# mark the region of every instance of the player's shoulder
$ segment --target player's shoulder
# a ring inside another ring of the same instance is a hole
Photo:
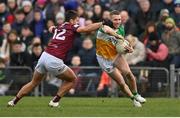
[[[63,26],[65,29],[78,29],[76,28],[81,27],[77,24],[64,23]]]

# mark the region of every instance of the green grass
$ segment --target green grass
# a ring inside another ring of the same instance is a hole
[[[51,98],[52,97],[26,97],[21,100],[15,107],[6,107],[8,100],[12,98],[13,97],[7,96],[5,97],[0,97],[0,117],[11,117],[15,116],[18,117],[22,116],[31,117],[35,116],[38,117],[38,116],[45,117],[72,117],[70,116],[77,117],[83,116],[90,117],[97,117],[95,116],[104,117],[127,117],[125,116],[132,117],[134,116],[139,117],[143,116],[146,117],[151,117],[155,116],[160,117],[165,117],[176,116],[180,117],[180,99],[157,98],[149,98],[147,99],[147,103],[143,104],[143,108],[137,108],[133,107],[131,102],[129,99],[125,98],[76,98],[72,97],[72,98],[68,97],[62,99],[60,108],[52,108],[48,107],[48,103]]]

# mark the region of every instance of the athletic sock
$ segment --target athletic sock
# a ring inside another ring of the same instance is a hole
[[[133,100],[134,100],[134,96],[131,96],[130,99]]]
[[[138,92],[133,92],[134,97],[135,96],[138,95]]]
[[[52,101],[55,102],[59,102],[61,98],[59,95],[56,95],[53,99]]]
[[[18,104],[17,103],[20,99],[20,98],[16,96],[13,100],[14,104]]]

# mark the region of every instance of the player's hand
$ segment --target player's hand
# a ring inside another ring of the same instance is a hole
[[[52,33],[54,28],[57,28],[54,26],[50,26],[48,30],[51,34]]]
[[[125,40],[123,36],[122,35],[118,35],[118,39]]]
[[[131,53],[135,50],[131,47],[133,46],[125,46],[125,48],[127,53]]]
[[[110,26],[108,27],[114,28],[112,21],[108,19],[103,19],[102,24],[105,25]]]

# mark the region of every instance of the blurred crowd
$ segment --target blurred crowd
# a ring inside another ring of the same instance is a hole
[[[164,67],[168,69],[170,64],[175,64],[176,68],[180,67],[180,34],[179,30],[180,26],[180,0],[0,0],[0,68],[5,68],[8,66],[27,66],[33,69],[37,62],[41,54],[48,44],[53,34],[48,32],[48,28],[53,25],[63,24],[65,17],[64,15],[67,10],[76,10],[80,16],[79,23],[80,26],[85,26],[97,22],[110,19],[110,12],[114,10],[119,10],[121,15],[122,24],[125,30],[126,38],[134,43],[134,53],[124,55],[128,62],[132,66],[143,66]],[[64,62],[68,65],[73,66],[73,70],[80,78],[83,74],[85,72],[78,67],[80,66],[98,66],[96,58],[96,49],[95,45],[96,41],[96,32],[91,32],[84,34],[78,34],[75,39],[73,46]],[[105,94],[108,90],[107,90],[111,85],[111,81],[104,71],[101,76],[97,91],[105,90]],[[82,90],[82,84],[81,79],[77,79],[75,87],[69,91],[73,93],[77,90]],[[149,74],[148,70],[141,70],[140,77],[144,77],[142,81],[146,83]],[[94,76],[92,73],[87,76],[91,78]],[[56,81],[51,83],[57,84],[59,82]],[[94,90],[96,88],[92,87],[90,88]]]
[[[129,64],[133,66],[155,66],[166,67],[168,68],[171,63],[176,65],[176,67],[180,67],[180,34],[179,30],[180,24],[180,0],[1,0],[0,3],[0,67],[4,68],[7,66],[28,66],[33,69],[36,64],[39,57],[48,44],[49,40],[51,40],[52,34],[48,32],[48,28],[53,25],[62,24],[65,18],[64,13],[68,10],[77,10],[80,17],[79,24],[83,26],[96,22],[100,22],[103,20],[110,19],[110,12],[113,10],[119,10],[122,18],[122,25],[125,27],[126,37],[133,41],[135,46],[134,47],[135,51],[131,54],[124,55],[126,58]],[[73,66],[72,62],[76,61],[78,56],[79,66],[98,66],[96,58],[95,43],[96,32],[90,32],[85,34],[78,34],[75,39],[73,47],[65,61],[66,64]]]

